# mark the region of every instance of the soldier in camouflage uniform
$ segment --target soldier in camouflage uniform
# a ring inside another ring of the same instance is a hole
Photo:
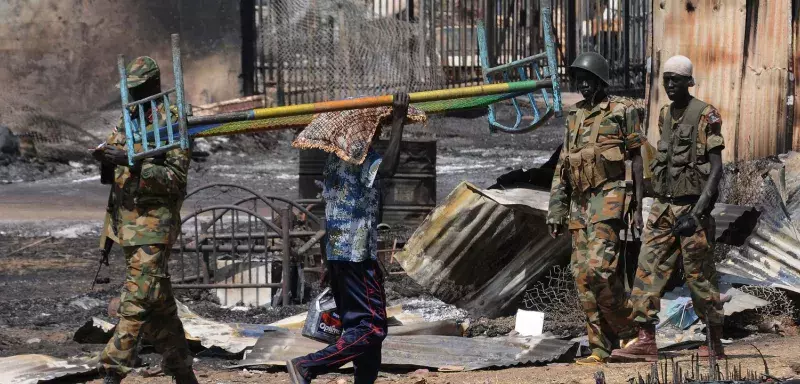
[[[584,99],[569,111],[563,146],[552,184],[547,223],[554,238],[567,227],[572,235],[572,249],[571,266],[583,309],[587,317],[587,330],[592,356],[576,362],[582,365],[603,364],[620,340],[632,336],[636,330],[630,320],[623,280],[617,273],[620,245],[619,234],[624,225],[626,201],[625,157],[632,159],[636,194],[633,218],[635,225],[641,229],[641,200],[643,196],[642,162],[639,151],[643,138],[640,131],[640,121],[635,107],[628,100],[609,96],[605,93],[609,71],[607,61],[598,53],[582,53],[570,67]]]
[[[716,357],[724,357],[724,351],[720,342],[723,314],[713,257],[715,223],[711,214],[717,197],[718,185],[722,175],[721,152],[725,145],[721,133],[721,118],[716,108],[691,96],[688,88],[694,85],[691,60],[683,56],[674,56],[665,63],[663,81],[666,92],[672,103],[661,107],[658,124],[660,135],[656,156],[651,165],[653,186],[656,197],[647,222],[631,299],[634,305],[633,316],[640,328],[638,340],[626,348],[613,352],[614,361],[657,361],[658,353],[655,338],[655,327],[658,322],[660,299],[668,280],[681,261],[695,311],[708,324],[708,340],[713,346]],[[709,356],[709,347],[701,347],[699,355]]]
[[[124,125],[120,122],[104,144],[97,148],[93,154],[105,168],[114,167],[113,199],[115,204],[113,225],[126,259],[127,271],[118,314],[120,319],[113,336],[102,353],[101,368],[106,374],[105,383],[119,383],[133,368],[140,341],[145,336],[162,355],[164,372],[174,377],[177,383],[197,383],[192,368],[192,358],[177,311],[167,268],[171,245],[175,241],[180,228],[180,209],[185,195],[190,156],[189,151],[176,148],[159,157],[137,161],[132,167],[128,165]],[[128,64],[128,87],[132,100],[139,100],[160,92],[160,79],[158,66],[150,57],[139,57]],[[163,103],[158,102],[155,111],[148,107],[145,112],[148,130],[152,130],[153,119],[157,118],[161,127],[166,125],[166,113],[171,113],[173,122],[178,120],[176,107],[166,111]],[[138,111],[132,111],[132,117],[139,117]],[[134,150],[138,152],[143,149],[137,144]]]

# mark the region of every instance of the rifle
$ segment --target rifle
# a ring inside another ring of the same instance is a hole
[[[99,245],[99,249],[101,257],[99,263],[96,273],[92,282],[91,289],[92,291],[97,282],[99,274],[103,265],[109,266],[109,262],[108,258],[114,243],[118,241],[115,233],[114,232],[114,212],[115,210],[113,186],[109,194],[109,199],[107,205],[103,228],[100,239]]]

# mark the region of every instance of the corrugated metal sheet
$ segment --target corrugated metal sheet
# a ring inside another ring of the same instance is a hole
[[[504,367],[522,364],[551,362],[559,360],[572,361],[577,351],[577,343],[565,340],[512,337],[482,338],[470,338],[447,336],[394,336],[390,335],[383,341],[381,353],[381,367],[412,367],[435,368],[441,371],[464,371],[495,367]],[[284,330],[278,330],[265,333],[237,367],[268,365],[284,365],[285,361],[314,352],[325,347],[325,344],[306,338],[295,332]]]
[[[738,128],[738,154],[740,159],[753,159],[786,152],[790,141],[786,143],[786,105],[788,90],[788,69],[792,39],[791,28],[791,0],[777,0],[773,1],[750,2],[759,6],[747,6],[747,32],[745,52],[746,61],[743,72],[742,92]]]
[[[233,323],[231,324],[221,323],[203,318],[193,312],[185,305],[176,300],[178,308],[178,314],[183,324],[187,339],[191,341],[199,341],[202,346],[206,348],[216,347],[233,354],[237,354],[254,345],[265,330],[275,329],[275,327],[258,324],[249,324]]]
[[[768,301],[759,298],[741,291],[726,283],[720,283],[720,292],[729,296],[731,299],[723,304],[724,315],[729,316],[746,310],[750,310],[769,305]],[[659,314],[659,323],[666,321],[666,310],[671,304],[675,300],[680,297],[690,297],[690,289],[685,285],[665,293],[661,301],[661,311]]]
[[[737,246],[742,246],[755,227],[760,214],[754,207],[725,204],[717,203],[712,213],[716,223],[715,236],[717,242]],[[653,198],[645,198],[642,203],[643,209],[643,214],[645,221],[653,203]],[[633,240],[630,236],[628,240]]]
[[[754,231],[747,239],[744,247],[732,250],[728,254],[726,260],[718,264],[716,268],[719,272],[752,280],[750,283],[779,287],[800,293],[800,235],[794,226],[781,196],[780,190],[775,184],[771,178],[767,177],[764,181],[764,202],[760,208],[762,214]]]
[[[569,262],[570,236],[561,236],[556,239],[551,238],[544,221],[548,206],[549,192],[523,188],[503,190],[483,190],[463,181],[425,220],[408,241],[403,251],[394,255],[409,276],[439,299],[480,316],[494,317],[513,313],[517,308],[519,300],[529,285],[543,277],[554,265],[565,265]],[[758,213],[751,207],[717,204],[713,214],[717,221],[717,241],[740,246],[750,233]],[[645,212],[649,211],[652,199],[647,198],[643,204]]]
[[[663,63],[671,56],[679,54],[687,56],[693,61],[696,85],[691,92],[697,97],[714,105],[719,109],[723,122],[723,133],[727,150],[722,152],[725,161],[733,161],[742,82],[742,70],[744,62],[742,51],[744,45],[746,0],[703,1],[663,0],[655,3],[653,11],[653,58],[651,68],[653,81],[650,95],[648,140],[655,144],[659,136],[658,127],[658,113],[661,107],[670,102],[663,88],[661,79]],[[757,95],[748,100],[758,100]]]
[[[793,123],[794,127],[793,142],[792,148],[795,150],[800,150],[800,107],[797,106],[797,98],[800,97],[800,81],[797,80],[797,76],[800,75],[800,0],[792,0],[793,7],[792,24],[793,33],[792,50],[794,92],[791,102],[791,107],[794,111]]]
[[[29,354],[27,355],[22,355],[0,358],[0,382],[10,384],[35,384],[41,381],[50,381],[59,379],[63,380],[68,378],[85,374],[95,371],[97,361],[71,360],[60,359],[44,355]]]
[[[569,236],[551,239],[543,219],[546,210],[547,192],[529,190],[531,197],[527,202],[544,201],[544,206],[526,213],[503,205],[482,194],[481,189],[463,181],[425,220],[408,241],[403,251],[394,255],[410,277],[430,291],[435,297],[478,315],[494,317],[513,313],[527,286],[545,275],[554,265],[567,263],[569,254]]]
[[[651,72],[648,139],[655,144],[659,134],[657,128],[658,110],[669,102],[660,80],[663,63],[670,57],[677,54],[685,55],[693,60],[696,85],[691,92],[697,97],[716,106],[721,114],[726,147],[722,157],[725,161],[748,160],[784,152],[791,141],[787,136],[791,134],[787,126],[787,95],[791,94],[788,69],[792,41],[791,16],[791,4],[789,0],[764,1],[759,2],[742,0],[706,1],[662,0],[653,10],[653,44]]]

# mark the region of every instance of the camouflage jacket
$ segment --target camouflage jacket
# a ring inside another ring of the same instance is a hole
[[[190,151],[178,148],[170,151],[160,158],[145,158],[139,167],[117,166],[114,174],[115,228],[121,246],[133,246],[151,244],[168,244],[174,241],[180,228],[180,210],[186,193],[187,177],[190,161]],[[120,122],[105,143],[127,151],[124,125],[121,118]],[[166,118],[163,103],[157,106],[160,127],[166,126]],[[171,107],[172,121],[177,121],[178,113],[176,107]],[[147,130],[152,130],[152,118],[148,116]],[[135,144],[134,152],[142,152],[141,144]]]
[[[625,171],[605,181],[599,186],[582,191],[574,186],[567,175],[567,156],[570,152],[583,147],[589,144],[591,127],[597,119],[601,119],[596,144],[608,147],[618,146],[623,157],[628,151],[639,149],[645,139],[641,132],[641,125],[638,110],[631,99],[611,96],[591,109],[586,101],[579,102],[568,113],[563,145],[552,183],[548,214],[546,220],[548,224],[567,224],[570,229],[584,228],[588,224],[613,219],[622,218],[625,198]]]

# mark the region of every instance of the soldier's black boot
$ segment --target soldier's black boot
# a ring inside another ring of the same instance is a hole
[[[107,372],[104,378],[103,383],[104,384],[120,384],[122,380],[122,376],[114,372]]]
[[[198,384],[198,381],[193,371],[194,370],[189,370],[189,371],[174,375],[174,379],[176,384]]]

